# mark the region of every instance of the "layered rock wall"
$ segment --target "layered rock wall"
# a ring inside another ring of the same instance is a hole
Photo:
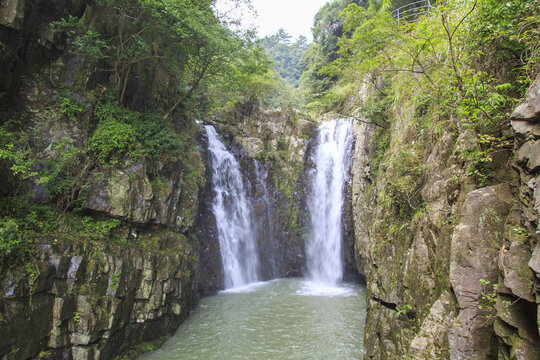
[[[118,225],[118,237],[104,240],[89,232],[83,239],[66,231],[43,234],[31,240],[37,244],[27,264],[18,264],[17,268],[4,269],[0,291],[0,359],[111,359],[138,345],[137,351],[147,350],[141,344],[158,340],[176,329],[198,299],[199,259],[200,247],[193,234],[200,196],[205,185],[203,160],[193,141],[186,145],[180,159],[172,160],[166,156],[151,159],[126,153],[115,163],[91,162],[92,154],[87,153],[90,135],[96,125],[91,118],[101,95],[92,96],[97,74],[86,68],[84,62],[69,50],[69,42],[63,32],[54,30],[53,22],[71,15],[91,22],[99,18],[104,24],[113,20],[110,14],[103,14],[92,0],[40,1],[10,0],[0,3],[0,100],[1,104],[0,119],[4,127],[20,114],[20,126],[28,137],[25,145],[43,170],[64,160],[77,184],[63,194],[55,194],[41,181],[28,181],[22,185],[19,194],[26,190],[31,200],[42,203],[55,202],[68,214],[76,206],[83,221],[94,224],[96,233],[103,230],[91,219],[108,219]],[[170,95],[175,86],[159,69],[153,69],[143,87],[127,84],[131,108],[142,108],[151,101]],[[71,99],[67,106],[78,106],[77,116],[67,117],[59,101],[62,96]],[[13,193],[8,179],[1,178],[2,196]],[[70,151],[84,155],[68,157]],[[131,91],[136,88],[140,90],[136,97]],[[63,226],[70,229],[68,220]],[[58,178],[69,177],[62,173]]]
[[[467,131],[455,132],[447,131],[437,138],[423,139],[414,126],[414,112],[407,108],[393,109],[395,122],[390,129],[378,129],[366,119],[355,126],[356,145],[353,169],[353,211],[355,223],[357,269],[366,276],[368,292],[368,309],[365,336],[366,356],[370,359],[535,359],[540,357],[538,319],[538,244],[537,157],[538,87],[538,80],[512,116],[512,130],[506,130],[506,137],[515,138],[515,147],[498,150],[490,166],[494,178],[483,185],[466,174],[471,165],[461,154],[472,151],[477,147],[475,135]],[[405,214],[402,208],[413,210]]]
[[[131,346],[154,341],[173,332],[188,314],[192,305],[197,299],[194,263],[195,250],[183,236],[175,233],[147,232],[140,237],[153,237],[162,244],[159,251],[147,251],[128,246],[106,245],[101,248],[85,249],[85,245],[61,240],[52,244],[46,243],[39,245],[40,252],[36,261],[36,270],[30,278],[20,279],[15,276],[7,276],[2,282],[4,293],[0,302],[3,308],[0,326],[0,352],[5,359],[110,359],[128,350]]]

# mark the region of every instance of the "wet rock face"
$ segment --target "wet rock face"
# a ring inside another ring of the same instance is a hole
[[[450,356],[456,359],[490,359],[495,355],[493,326],[494,318],[486,303],[486,285],[498,283],[498,266],[497,261],[504,234],[504,224],[513,201],[509,186],[505,184],[500,185],[479,189],[468,194],[462,209],[460,224],[455,228],[452,240],[450,271],[450,281],[457,299],[459,310],[459,314],[453,323],[449,334]]]
[[[125,351],[129,346],[156,339],[174,330],[188,314],[190,307],[197,297],[192,259],[193,250],[185,238],[178,234],[169,233],[167,243],[173,247],[168,255],[166,247],[158,253],[111,245],[104,248],[87,251],[67,243],[55,245],[42,244],[37,265],[39,270],[31,281],[9,276],[2,281],[2,317],[0,329],[0,354],[9,354],[8,359],[24,359],[33,358],[39,354],[47,354],[52,359],[111,359]],[[183,252],[176,253],[175,248],[182,248]]]
[[[370,164],[374,156],[374,132],[366,132],[361,124],[355,128],[356,144],[353,168],[352,196],[357,268],[365,275],[369,292],[365,345],[367,359],[531,359],[540,359],[540,339],[538,326],[540,297],[540,214],[539,166],[540,128],[537,106],[540,102],[538,79],[510,120],[515,134],[515,150],[492,162],[492,170],[496,174],[491,186],[480,188],[465,175],[466,164],[456,155],[476,148],[475,134],[465,131],[456,136],[444,133],[437,142],[425,146],[422,162],[426,169],[420,194],[425,207],[416,213],[411,221],[400,220],[396,215],[388,212],[388,204],[380,201],[388,187],[392,169],[382,162],[382,172],[371,174]],[[396,129],[387,133],[396,144],[407,131],[407,109],[400,109]],[[401,149],[391,145],[385,156]],[[389,225],[400,231],[382,231]]]
[[[222,140],[239,161],[254,216],[261,267],[261,277],[266,280],[278,277],[295,276],[302,276],[304,268],[304,239],[308,230],[305,196],[307,192],[305,167],[309,145],[309,134],[312,134],[316,124],[279,111],[272,111],[232,120],[235,125],[214,124]],[[211,293],[223,287],[223,278],[215,220],[211,209],[214,194],[210,184],[210,171],[206,171],[207,182],[197,219],[196,228],[201,247],[201,272],[200,285],[202,293]],[[203,158],[208,158],[203,150]]]
[[[166,225],[180,231],[184,232],[191,228],[194,224],[199,204],[199,194],[204,186],[204,178],[198,183],[194,183],[184,180],[182,170],[185,165],[182,161],[166,163],[153,163],[147,162],[137,163],[124,168],[114,168],[96,172],[90,178],[88,189],[85,194],[87,209],[104,213],[112,217],[140,224],[153,224]],[[204,173],[204,165],[198,152],[192,151],[190,165],[200,173]]]

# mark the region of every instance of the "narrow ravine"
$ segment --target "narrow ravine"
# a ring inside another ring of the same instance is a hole
[[[268,260],[276,275],[274,253],[270,247],[257,247],[257,232],[263,232],[266,237],[272,237],[271,225],[273,216],[270,210],[268,190],[266,186],[267,171],[255,160],[255,184],[258,201],[266,201],[258,215],[262,219],[255,219],[249,203],[239,162],[220,140],[213,126],[206,126],[212,173],[212,184],[215,194],[212,209],[216,219],[226,290],[202,300],[190,318],[164,346],[156,352],[142,356],[143,359],[363,359],[363,333],[366,311],[365,288],[361,285],[341,283],[343,272],[342,240],[342,217],[344,198],[344,188],[349,171],[353,138],[351,120],[341,119],[320,124],[311,158],[313,166],[309,174],[310,181],[307,205],[311,220],[306,247],[307,279],[296,278],[257,282],[259,262]],[[261,259],[257,259],[257,250],[261,253]],[[265,224],[258,229],[256,223]]]

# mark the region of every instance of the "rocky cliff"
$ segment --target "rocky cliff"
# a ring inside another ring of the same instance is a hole
[[[158,340],[173,332],[187,315],[198,298],[198,269],[199,245],[192,233],[199,208],[199,198],[204,185],[204,165],[198,149],[192,148],[181,161],[138,159],[126,155],[118,165],[92,165],[69,158],[81,184],[73,188],[78,197],[68,201],[80,207],[76,212],[66,209],[55,219],[39,219],[40,223],[50,222],[51,231],[35,234],[26,263],[18,267],[3,268],[0,353],[8,359],[42,358],[47,359],[109,359],[126,352],[134,346],[149,342],[145,350],[153,348],[150,342]],[[56,91],[37,81],[27,81],[18,98],[30,112],[25,118],[35,140],[28,149],[37,155],[44,166],[62,159],[62,151],[84,148],[89,140],[84,123],[67,122],[60,112],[49,108],[47,123],[43,124],[43,101],[55,97]],[[32,200],[43,204],[52,201],[63,207],[65,197],[52,194],[51,188],[31,180],[26,187]],[[4,191],[10,187],[6,178]],[[74,144],[72,148],[65,148],[66,144]]]
[[[536,181],[537,140],[536,127],[538,120],[539,80],[530,89],[526,99],[508,120],[505,135],[510,141],[497,147],[489,167],[493,175],[484,182],[470,175],[471,162],[462,155],[477,150],[478,138],[470,132],[448,129],[439,136],[425,139],[414,124],[415,110],[404,106],[391,109],[395,121],[390,128],[382,129],[365,118],[355,126],[356,147],[354,156],[352,194],[356,247],[357,268],[367,278],[368,308],[365,336],[366,356],[370,359],[535,359],[540,356],[540,341],[537,319],[539,299],[538,284],[538,207]]]
[[[179,234],[157,231],[139,233],[139,237],[160,244],[155,250],[146,250],[135,247],[107,244],[99,248],[57,239],[38,245],[39,253],[35,263],[36,268],[31,277],[19,278],[17,273],[5,276],[2,282],[3,294],[0,333],[2,337],[0,351],[6,359],[110,359],[138,345],[138,351],[146,351],[154,347],[150,344],[173,332],[188,314],[193,303],[197,298],[194,264],[196,252],[186,239]]]
[[[55,31],[53,23],[69,16],[92,22],[99,18],[105,23],[112,19],[91,1],[33,1],[11,0],[0,3],[0,31],[1,51],[0,90],[2,137],[1,141],[2,207],[1,233],[2,239],[0,315],[0,358],[5,359],[111,359],[136,347],[135,354],[154,348],[153,344],[174,331],[187,315],[198,298],[199,244],[194,235],[194,223],[199,210],[199,199],[205,186],[205,167],[195,140],[197,128],[190,119],[181,125],[161,120],[155,124],[148,113],[135,111],[168,94],[170,81],[165,71],[143,69],[147,81],[143,87],[131,82],[127,86],[131,110],[114,106],[106,98],[106,88],[100,82],[99,75],[72,52],[65,31]],[[137,147],[142,135],[147,147]],[[123,128],[125,137],[116,137]]]

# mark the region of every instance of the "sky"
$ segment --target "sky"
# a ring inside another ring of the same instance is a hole
[[[311,29],[314,17],[317,12],[328,0],[250,0],[257,13],[256,19],[245,7],[242,11],[236,13],[236,17],[242,17],[244,26],[254,25],[258,30],[259,37],[275,34],[279,28],[284,28],[295,40],[301,35],[306,36],[310,42],[312,40]],[[228,0],[218,0],[217,8],[224,11],[227,7]]]

